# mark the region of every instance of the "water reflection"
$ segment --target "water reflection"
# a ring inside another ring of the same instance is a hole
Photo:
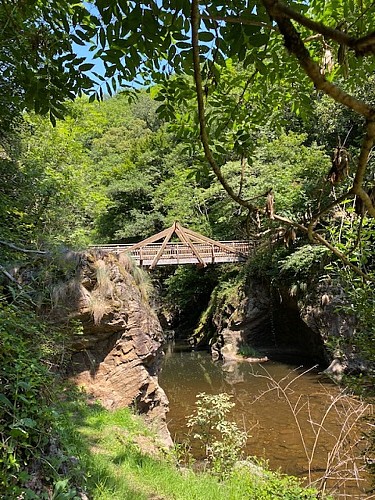
[[[191,352],[187,346],[170,344],[167,349],[160,382],[170,400],[169,427],[172,436],[177,441],[183,441],[188,431],[186,424],[186,416],[192,413],[197,394],[203,392],[214,394],[225,392],[231,394],[236,405],[232,416],[241,427],[246,429],[251,436],[247,444],[246,453],[268,459],[271,468],[306,478],[310,473],[312,480],[321,477],[326,469],[330,453],[343,429],[339,413],[347,411],[344,402],[337,387],[321,379],[318,369],[307,366],[296,367],[291,365],[270,361],[264,364],[236,363],[221,364],[213,362],[206,352]],[[357,487],[355,480],[341,487],[341,494],[348,494],[348,498],[367,498],[362,494],[366,486]],[[338,483],[342,483],[340,472],[332,469],[332,473],[336,474]],[[336,397],[340,411],[336,411],[332,403]],[[324,417],[327,408],[331,409]],[[351,440],[356,438],[353,433]]]

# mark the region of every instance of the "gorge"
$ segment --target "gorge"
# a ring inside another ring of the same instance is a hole
[[[248,430],[251,435],[246,453],[267,459],[273,468],[282,468],[283,472],[304,477],[308,473],[310,482],[321,480],[320,469],[329,475],[340,475],[340,481],[327,480],[326,489],[364,498],[369,483],[360,484],[351,477],[347,466],[344,474],[340,467],[339,458],[333,455],[327,464],[324,459],[334,445],[342,428],[334,406],[325,414],[333,399],[345,410],[348,428],[354,423],[358,412],[337,388],[319,375],[331,362],[324,346],[324,336],[317,326],[324,325],[325,333],[348,323],[348,318],[326,311],[327,304],[318,299],[319,306],[302,307],[289,294],[271,293],[269,284],[253,281],[245,293],[243,284],[222,301],[217,302],[211,313],[191,336],[194,325],[190,325],[191,340],[205,328],[216,338],[221,337],[220,360],[214,363],[205,352],[213,342],[207,338],[207,344],[188,347],[185,322],[185,337],[171,341],[186,341],[183,349],[165,343],[165,337],[156,314],[149,305],[135,266],[128,256],[96,251],[80,255],[78,267],[68,281],[56,287],[55,317],[65,315],[82,325],[82,331],[71,339],[72,358],[68,373],[75,384],[84,386],[89,395],[110,410],[130,405],[143,415],[159,437],[159,442],[168,447],[172,445],[171,433],[174,440],[183,443],[187,435],[186,418],[193,410],[196,396],[199,392],[217,393],[228,392],[236,399],[236,421]],[[259,358],[270,359],[263,365],[246,362],[246,347],[251,347]],[[359,471],[365,467],[361,453],[350,457],[352,467]],[[345,432],[342,447],[347,446],[346,440],[360,441],[359,435],[352,429]],[[314,425],[319,426],[323,414],[325,431],[319,439],[313,434]],[[289,460],[282,452],[293,448],[293,460]],[[163,308],[162,297],[154,297],[160,312]],[[274,396],[286,387],[285,398]],[[173,406],[168,416],[168,402],[164,389]],[[289,403],[295,407],[296,415],[288,407]],[[342,370],[333,374],[336,378],[342,375]],[[169,327],[179,328],[171,320]],[[167,350],[163,362],[163,348]],[[195,272],[205,274],[203,269]],[[160,319],[165,325],[165,316]]]

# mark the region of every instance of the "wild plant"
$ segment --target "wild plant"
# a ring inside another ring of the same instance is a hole
[[[224,393],[213,395],[209,395],[205,393],[201,393],[197,395],[195,412],[187,417],[187,426],[194,431],[193,438],[200,441],[204,449],[205,455],[205,459],[210,468],[221,477],[227,476],[236,462],[240,460],[242,451],[246,443],[248,437],[247,432],[241,431],[235,422],[227,420],[227,415],[235,405],[231,400],[232,396],[228,394]]]

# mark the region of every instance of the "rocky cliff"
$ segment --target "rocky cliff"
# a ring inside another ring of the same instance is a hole
[[[293,294],[291,289],[285,286],[272,286],[266,281],[250,280],[245,289],[240,283],[236,292],[232,291],[214,305],[209,318],[216,331],[216,341],[211,344],[213,358],[232,359],[242,350],[251,345],[260,355],[275,359],[288,360],[299,363],[305,360],[317,363],[326,368],[326,373],[338,380],[346,373],[366,372],[368,368],[365,362],[353,346],[352,338],[356,333],[357,317],[347,312],[347,298],[339,284],[327,278],[311,282],[303,293]],[[334,345],[341,346],[335,349]]]
[[[229,359],[250,346],[262,356],[267,356],[274,359],[302,360],[308,358],[313,362],[327,363],[328,359],[324,345],[324,341],[327,337],[320,324],[309,321],[312,311],[318,312],[311,306],[308,314],[300,302],[289,294],[289,290],[272,287],[265,281],[253,280],[244,288],[240,286],[238,292],[226,297],[225,306],[220,303],[210,318],[217,330],[217,340],[212,347],[214,357],[220,355],[225,359]],[[329,321],[338,321],[332,315]]]
[[[77,326],[71,342],[72,356],[69,374],[76,383],[85,387],[88,393],[99,400],[108,410],[132,405],[156,427],[165,444],[172,444],[166,425],[166,413],[168,409],[168,401],[164,392],[157,383],[162,357],[163,332],[156,316],[149,306],[146,295],[147,280],[125,255],[118,258],[111,254],[102,255],[91,253],[80,256],[80,261],[75,274],[71,279],[54,288],[55,314],[69,317]]]
[[[347,373],[356,374],[369,371],[369,363],[363,359],[353,340],[357,332],[357,318],[354,312],[348,313],[352,308],[348,306],[348,299],[339,283],[328,278],[322,279],[313,286],[299,303],[299,313],[302,320],[312,331],[317,332],[325,344],[329,344],[331,353],[330,363],[325,372],[337,380],[341,380],[342,374]]]

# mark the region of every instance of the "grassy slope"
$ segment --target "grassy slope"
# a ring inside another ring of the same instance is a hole
[[[97,500],[156,499],[207,500],[250,499],[268,499],[281,498],[293,500],[318,498],[313,491],[301,488],[298,483],[291,478],[269,473],[263,478],[250,475],[248,470],[239,470],[226,481],[221,481],[215,476],[205,473],[198,474],[188,469],[178,469],[172,456],[163,455],[157,450],[151,432],[145,428],[141,419],[135,416],[127,409],[109,412],[96,405],[89,407],[81,403],[77,412],[77,404],[71,414],[66,414],[66,422],[69,426],[72,451],[80,458],[82,471],[87,476],[87,488],[90,498]],[[145,444],[151,454],[144,451]]]

